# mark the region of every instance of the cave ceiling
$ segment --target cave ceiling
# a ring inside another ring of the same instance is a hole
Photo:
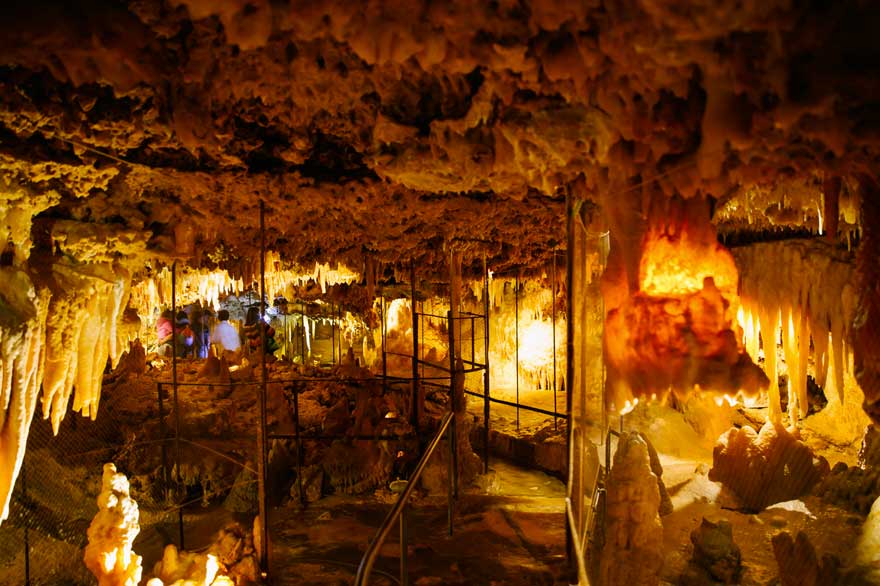
[[[126,2],[12,2],[0,26],[0,199],[7,217],[33,214],[31,241],[36,250],[54,245],[46,235],[93,231],[113,254],[142,262],[182,259],[191,264],[254,254],[258,250],[259,200],[266,202],[267,245],[299,263],[340,260],[358,268],[368,256],[380,262],[440,267],[450,247],[464,251],[465,265],[486,256],[499,271],[542,266],[565,239],[565,192],[603,204],[662,195],[710,195],[725,214],[718,223],[737,229],[774,223],[766,214],[788,185],[820,185],[824,176],[845,177],[844,186],[877,168],[880,136],[879,10],[872,2],[712,1],[639,0],[605,1],[432,1],[134,0]],[[182,243],[181,224],[192,226],[189,244]],[[14,242],[16,228],[11,220],[4,229]],[[758,196],[759,206],[742,212]]]

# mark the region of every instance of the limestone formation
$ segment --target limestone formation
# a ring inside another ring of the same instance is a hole
[[[815,488],[815,494],[836,505],[863,515],[868,515],[873,504],[880,495],[880,451],[878,451],[877,432],[874,426],[870,425],[866,430],[859,453],[858,466],[848,466],[844,463],[840,462],[833,467],[830,472]]]
[[[216,536],[212,545],[202,552],[179,551],[172,543],[165,547],[162,560],[157,563],[153,570],[154,577],[147,582],[147,586],[189,586],[193,585],[218,586],[245,586],[258,583],[259,577],[258,563],[253,534],[238,523],[232,523],[220,530]]]
[[[657,451],[644,433],[639,432],[639,435],[645,443],[647,447],[650,459],[652,473],[657,477],[658,489],[660,496],[660,504],[659,511],[661,516],[665,516],[673,511],[673,507],[671,499],[662,477],[663,469]]]
[[[863,469],[871,467],[880,467],[880,437],[880,431],[873,424],[866,427],[859,452],[858,461],[858,466]]]
[[[880,469],[874,468],[868,470],[855,467],[847,467],[843,464],[835,467],[827,477],[817,485],[814,492],[825,500],[836,505],[863,515],[867,514],[872,504],[880,494]]]
[[[829,465],[823,457],[814,455],[811,449],[789,432],[782,425],[766,422],[759,432],[748,426],[731,429],[718,440],[713,452],[713,466],[709,473],[710,480],[721,482],[735,492],[746,510],[759,511],[772,504],[796,499],[806,493],[829,472]]]
[[[856,548],[856,563],[863,568],[865,568],[871,583],[876,583],[880,578],[880,497],[871,506],[870,511],[861,531]]]
[[[626,584],[649,586],[659,584],[659,575],[663,562],[663,529],[660,518],[660,494],[656,477],[652,471],[648,446],[638,434],[625,433],[620,437],[606,489],[606,506],[605,543],[600,555],[600,583],[605,585]]]
[[[850,256],[826,242],[811,240],[793,240],[783,242],[763,243],[737,249],[734,254],[741,274],[741,302],[746,345],[752,358],[758,356],[759,338],[770,339],[770,332],[783,331],[782,342],[788,377],[789,414],[793,421],[806,417],[808,410],[807,383],[807,368],[812,342],[816,364],[815,377],[830,401],[840,404],[846,402],[844,376],[851,350],[849,344],[856,303],[853,264]],[[771,382],[769,387],[771,419],[778,422],[781,415],[778,384],[777,359],[774,340],[773,351],[769,351],[769,344],[764,349],[765,371]]]
[[[615,283],[617,297],[633,303],[608,307],[610,324],[626,331],[608,347],[615,396],[701,388],[723,394],[762,389],[769,382],[744,347],[719,275],[703,275],[694,290],[671,299],[639,295],[638,272],[644,251],[645,218],[654,213],[679,221],[669,202],[701,201],[715,259],[728,259],[714,232],[746,243],[778,234],[823,232],[832,249],[858,245],[850,288],[814,290],[822,265],[791,263],[768,277],[785,286],[784,300],[757,295],[748,269],[743,284],[752,326],[745,345],[757,346],[756,323],[781,325],[792,390],[792,419],[806,415],[803,397],[810,335],[824,380],[838,380],[845,339],[852,342],[855,376],[865,393],[865,411],[880,422],[880,292],[880,191],[875,177],[880,151],[875,112],[880,80],[871,66],[877,54],[878,5],[860,0],[826,2],[685,1],[573,2],[562,0],[474,1],[130,0],[115,2],[11,2],[0,20],[0,468],[0,520],[5,518],[40,386],[44,413],[57,432],[68,406],[93,419],[98,414],[103,366],[123,349],[126,296],[149,330],[155,307],[169,304],[169,266],[177,263],[184,303],[247,290],[258,270],[259,201],[266,209],[270,296],[312,280],[323,293],[332,282],[354,291],[364,276],[371,298],[378,278],[412,262],[426,282],[446,274],[449,252],[464,253],[463,276],[481,275],[483,258],[495,273],[541,275],[565,239],[565,196],[601,208],[617,262],[629,271]],[[771,395],[775,389],[775,352],[765,352]],[[804,274],[796,283],[783,280],[799,266]],[[676,222],[670,222],[669,241],[679,241]]]
[[[106,463],[103,470],[101,491],[97,500],[99,510],[88,528],[88,544],[83,555],[85,564],[98,580],[99,586],[138,586],[142,574],[141,557],[132,552],[132,544],[139,531],[139,512],[137,504],[129,495],[129,483],[125,475],[117,472],[114,464]]]
[[[694,548],[691,561],[687,569],[680,579],[681,586],[701,586],[709,584],[740,584],[741,573],[743,569],[740,548],[734,543],[731,523],[725,519],[714,521],[703,518],[699,527],[692,531],[690,538]]]
[[[772,541],[773,551],[779,567],[779,578],[781,586],[843,586],[843,584],[852,584],[856,582],[841,581],[840,560],[833,556],[825,555],[820,560],[814,547],[804,532],[798,532],[796,538],[792,538],[790,533],[784,531],[773,536]]]

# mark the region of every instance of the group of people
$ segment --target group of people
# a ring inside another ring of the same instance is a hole
[[[229,312],[221,309],[217,314],[218,322],[211,331],[209,325],[212,314],[211,310],[195,308],[192,313],[192,318],[184,311],[179,311],[175,317],[171,310],[163,311],[157,323],[158,353],[163,356],[169,356],[173,354],[175,332],[177,355],[181,357],[207,358],[213,343],[218,356],[223,355],[230,361],[236,361],[242,349],[242,339],[234,326],[229,323]],[[258,306],[248,309],[243,332],[247,350],[251,352],[259,351],[261,339],[260,323],[265,333],[265,342],[264,351],[271,356],[280,347],[275,339],[275,330],[261,318]]]

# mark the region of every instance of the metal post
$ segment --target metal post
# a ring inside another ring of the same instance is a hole
[[[305,317],[305,305],[303,300],[300,301],[301,311],[301,334],[300,338],[301,352],[301,364],[305,367],[306,340],[305,330],[306,326]]]
[[[330,311],[331,315],[331,333],[332,355],[332,359],[331,363],[335,365],[337,360],[336,347],[336,325],[334,305],[331,303]]]
[[[566,452],[568,456],[569,467],[566,468],[565,479],[570,491],[570,475],[572,434],[575,423],[573,416],[571,387],[574,379],[574,365],[573,361],[574,351],[573,286],[574,260],[574,208],[570,186],[566,191],[566,234],[567,240],[566,263],[566,405],[567,424],[566,437]],[[567,559],[570,570],[573,565],[573,544],[570,531],[574,530],[570,523],[570,517],[566,514],[566,547]]]
[[[471,330],[471,362],[474,363],[475,361],[475,316],[471,316],[470,320]]]
[[[414,259],[411,263],[410,275],[411,279],[411,299],[413,342],[412,373],[412,393],[411,424],[417,437],[419,434],[420,403],[419,392],[419,362],[418,358],[419,354],[419,318],[416,309],[416,286],[415,263]]]
[[[408,538],[407,515],[407,508],[405,504],[401,511],[399,523],[400,525],[400,548],[401,552],[400,563],[400,586],[408,586]]]
[[[304,488],[302,480],[303,471],[302,470],[302,447],[300,435],[299,402],[299,393],[297,389],[293,387],[294,399],[295,436],[296,448],[296,459],[297,481],[297,488],[301,507],[306,507],[306,501],[304,493]]]
[[[447,436],[450,451],[448,465],[448,515],[449,535],[452,536],[453,532],[452,518],[453,516],[453,502],[455,491],[454,487],[456,472],[456,448],[454,438],[456,411],[455,397],[457,380],[455,348],[455,340],[453,312],[450,308],[448,315],[448,331],[450,366],[450,410],[452,413],[452,424],[447,433],[453,434]]]
[[[260,527],[260,541],[261,545],[259,562],[262,578],[268,577],[268,551],[269,547],[268,532],[267,487],[268,459],[267,448],[267,384],[268,376],[266,358],[266,345],[265,308],[263,301],[265,294],[265,206],[264,201],[260,199],[260,316],[261,322],[259,327],[261,342],[261,379],[259,403],[258,460],[258,484]]]
[[[24,535],[24,542],[25,586],[30,586],[30,555],[29,532],[29,524],[30,520],[26,517],[23,521]],[[27,480],[27,475],[26,458],[23,458],[20,472],[22,496],[22,503],[26,508],[28,505]]]
[[[168,500],[170,495],[170,472],[168,468],[167,447],[166,443],[167,437],[167,430],[165,422],[163,391],[163,387],[162,383],[157,383],[158,397],[158,405],[161,441],[160,445],[163,477],[163,487],[165,500]]]
[[[458,416],[454,413],[450,426],[451,438],[450,438],[452,449],[452,458],[453,498],[457,500],[458,496],[458,461],[457,438],[457,422]]]
[[[449,536],[453,536],[453,470],[454,448],[452,438],[449,434],[446,439],[449,445],[449,451],[447,471],[448,507],[447,511],[448,529]],[[451,427],[446,430],[448,435],[452,429]],[[454,422],[455,417],[454,411],[451,417]]]
[[[517,430],[519,430],[520,424],[519,406],[520,402],[520,394],[519,389],[520,385],[519,366],[519,316],[518,307],[519,285],[519,273],[515,278],[514,297],[515,295],[515,339],[516,383],[516,424]]]
[[[552,325],[552,337],[553,373],[552,381],[554,414],[554,430],[558,430],[558,419],[555,413],[558,413],[557,402],[557,375],[556,338],[556,252],[554,249],[551,274]]]
[[[180,411],[178,395],[177,356],[177,342],[176,319],[177,314],[176,295],[176,260],[172,265],[172,374],[173,396],[173,407],[175,419],[175,440],[176,482],[180,502],[178,508],[179,549],[184,549],[183,503],[185,499],[184,490],[182,485],[181,472],[180,429]]]
[[[387,322],[386,315],[386,299],[385,301],[384,290],[381,299],[382,299],[381,306],[381,330],[382,352],[382,366],[383,388],[383,395],[386,391],[387,379],[387,365],[386,342],[387,330],[386,326]]]
[[[488,473],[489,469],[490,403],[489,356],[489,319],[490,311],[489,288],[489,278],[486,258],[484,254],[483,261],[484,285],[484,355],[485,372],[484,370],[484,427],[483,436],[484,444],[483,448],[484,452],[484,474]]]
[[[450,380],[449,403],[451,412],[455,410],[455,395],[456,373],[455,338],[453,324],[454,322],[452,310],[449,310],[447,315],[448,321],[448,337],[450,365]]]

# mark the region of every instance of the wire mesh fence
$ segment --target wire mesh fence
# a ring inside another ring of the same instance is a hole
[[[36,586],[88,585],[97,583],[83,563],[84,549],[88,543],[87,530],[98,509],[96,501],[100,488],[103,463],[112,462],[129,478],[132,498],[138,503],[140,530],[132,549],[143,557],[144,577],[150,575],[154,564],[161,559],[166,544],[202,548],[224,521],[250,518],[256,512],[257,482],[255,467],[256,443],[253,432],[256,415],[255,387],[239,388],[237,394],[227,385],[180,386],[179,426],[173,425],[177,418],[171,385],[162,385],[164,425],[160,415],[156,385],[144,381],[135,388],[119,387],[106,392],[99,417],[94,422],[70,411],[54,437],[49,423],[36,414],[32,422],[22,470],[15,485],[8,518],[0,527],[0,584],[28,584]],[[211,513],[222,507],[226,514],[217,516]],[[134,399],[124,397],[125,392],[137,393]]]

